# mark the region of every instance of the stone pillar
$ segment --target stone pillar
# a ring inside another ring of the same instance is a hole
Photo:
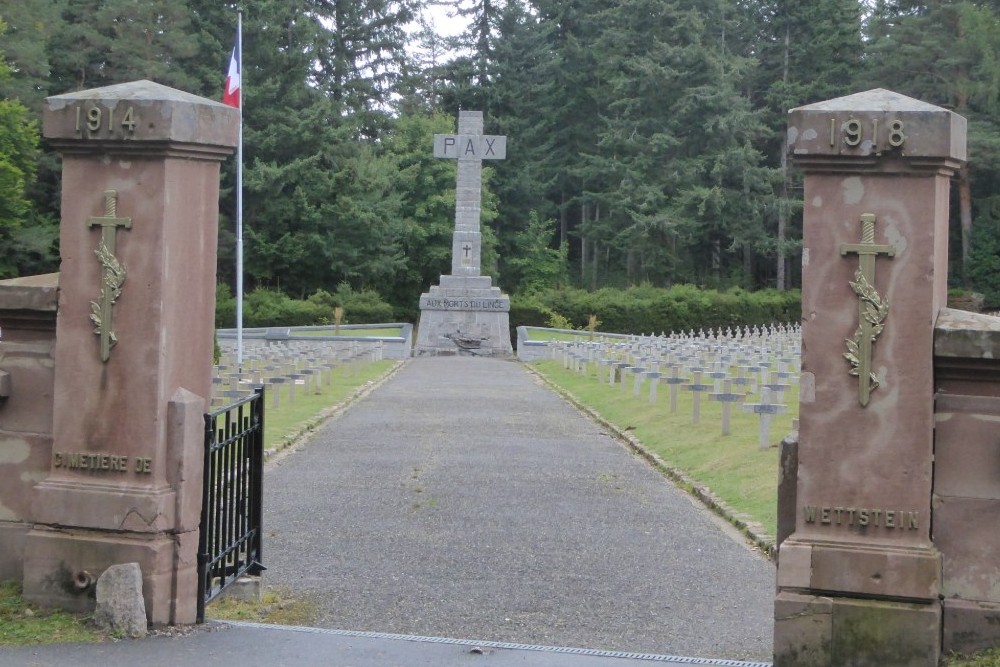
[[[453,233],[452,262],[451,276],[479,276],[481,272],[481,233],[480,229],[482,185],[482,158],[478,151],[470,152],[458,151],[456,155],[457,160],[455,229]],[[458,122],[458,136],[479,139],[483,133],[483,115],[481,111],[460,111]]]
[[[85,610],[93,603],[73,585],[99,576],[110,564],[140,563],[147,614],[152,623],[193,623],[196,609],[196,557],[201,496],[202,416],[210,395],[220,162],[233,151],[238,133],[238,112],[223,105],[144,80],[48,98],[44,112],[44,136],[63,157],[60,292],[56,329],[53,443],[49,476],[36,487],[32,513],[36,523],[25,544],[24,589],[26,599],[51,606]]]
[[[792,157],[805,172],[803,249],[801,410],[794,532],[780,545],[775,620],[775,666],[849,665],[937,665],[940,652],[941,601],[941,556],[932,542],[931,525],[934,419],[933,340],[936,315],[947,299],[949,180],[966,158],[966,119],[946,110],[880,89],[791,110],[787,137]]]

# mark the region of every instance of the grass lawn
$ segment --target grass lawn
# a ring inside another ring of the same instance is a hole
[[[89,615],[73,614],[59,611],[41,610],[26,604],[22,598],[20,584],[13,582],[2,582],[0,586],[0,646],[18,646],[57,643],[86,642],[101,641],[104,637],[89,625]]]
[[[1000,649],[995,649],[983,652],[971,657],[965,657],[949,656],[944,659],[943,663],[944,667],[1000,667]]]
[[[206,610],[206,616],[213,620],[226,620],[308,627],[315,625],[319,607],[315,601],[305,597],[295,597],[273,588],[267,588],[262,594],[259,602],[251,602],[223,596],[209,604]]]
[[[598,382],[593,369],[586,377],[565,369],[560,362],[547,360],[533,363],[533,367],[547,378],[621,430],[631,433],[648,449],[657,454],[670,466],[684,473],[692,480],[708,487],[741,517],[764,526],[762,531],[772,538],[776,533],[776,508],[778,451],[775,446],[761,452],[759,448],[759,421],[756,415],[744,413],[736,404],[731,411],[731,434],[724,437],[721,432],[722,404],[702,396],[700,403],[700,419],[698,424],[692,424],[693,394],[679,389],[676,413],[670,414],[670,387],[660,383],[657,404],[649,404],[647,385],[638,399],[633,395],[631,379],[625,389]],[[786,414],[775,415],[771,423],[770,440],[775,443],[792,430],[791,420],[798,414],[798,396],[795,390],[785,393]]]

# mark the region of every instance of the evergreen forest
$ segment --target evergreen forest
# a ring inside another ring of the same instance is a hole
[[[969,162],[953,183],[950,284],[986,295],[987,305],[1000,307],[1000,0],[242,0],[0,0],[0,278],[58,270],[59,160],[40,136],[41,107],[46,96],[145,78],[219,101],[242,10],[243,56],[245,290],[274,290],[297,299],[345,290],[377,292],[400,320],[415,320],[419,294],[450,270],[456,163],[432,156],[432,134],[454,132],[458,109],[483,110],[487,133],[508,136],[507,160],[484,163],[483,272],[512,295],[569,287],[592,291],[608,287],[689,285],[724,290],[794,289],[800,280],[801,176],[785,157],[784,142],[787,109],[881,86],[953,110],[969,119]],[[235,158],[223,164],[218,275],[231,289],[235,279]],[[428,17],[434,4],[465,27],[457,36],[442,37]]]

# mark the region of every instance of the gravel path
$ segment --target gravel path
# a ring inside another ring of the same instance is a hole
[[[771,660],[774,565],[728,534],[706,511],[514,362],[481,358],[436,357],[413,359],[391,380],[319,430],[309,443],[269,466],[265,474],[265,559],[267,584],[314,597],[322,607],[318,625],[329,628],[742,660]]]

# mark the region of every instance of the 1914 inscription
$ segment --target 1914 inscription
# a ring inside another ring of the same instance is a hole
[[[80,106],[75,107],[75,130],[89,138],[102,135],[112,138],[133,138],[139,118],[132,105],[127,106],[123,111],[119,112],[114,108],[107,108],[97,105]]]

